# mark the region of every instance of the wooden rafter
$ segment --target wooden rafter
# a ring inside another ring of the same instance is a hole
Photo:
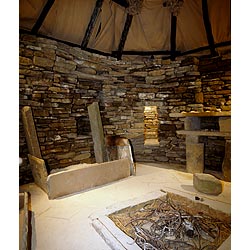
[[[85,35],[82,41],[81,46],[82,49],[86,49],[91,35],[93,31],[95,25],[98,17],[101,10],[102,4],[103,4],[103,0],[96,0],[96,4],[94,9],[90,20],[88,26],[86,30]]]
[[[42,25],[46,17],[49,12],[55,1],[56,0],[48,0],[40,14],[36,22],[31,31],[31,33],[36,34],[37,34],[38,31]]]
[[[177,56],[191,55],[192,54],[201,52],[207,50],[211,49],[210,48],[209,46],[205,46],[201,47],[187,51],[181,53],[179,52],[178,51]],[[231,45],[231,41],[226,41],[224,42],[219,43],[215,44],[214,43],[215,48],[221,48],[219,47],[229,46]],[[162,57],[162,59],[170,59],[170,55],[169,57]]]
[[[125,8],[127,8],[129,5],[127,1],[125,0],[112,0],[112,1]]]
[[[177,20],[177,16],[173,15],[173,12],[171,15],[171,35],[170,39],[171,53],[171,60],[175,60],[176,54],[176,34]]]
[[[136,55],[147,56],[162,55],[170,55],[170,53],[172,52],[164,50],[166,51],[122,51],[122,55]],[[112,51],[112,56],[117,57],[118,52],[116,51]],[[176,53],[178,53],[177,51]]]
[[[120,42],[118,48],[117,55],[117,59],[120,60],[122,56],[122,54],[126,40],[128,34],[133,18],[133,16],[129,14],[127,14],[126,20],[123,31],[121,37]]]
[[[203,20],[206,32],[207,40],[209,45],[210,51],[212,56],[214,56],[218,54],[215,49],[214,40],[213,36],[212,29],[209,17],[208,7],[207,0],[202,0],[202,6]]]

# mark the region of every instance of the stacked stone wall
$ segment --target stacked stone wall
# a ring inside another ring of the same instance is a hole
[[[95,101],[99,102],[103,126],[105,135],[121,135],[130,139],[136,161],[158,161],[170,163],[185,164],[185,136],[176,135],[176,130],[183,129],[184,125],[184,118],[178,115],[182,112],[214,110],[230,110],[231,106],[230,79],[230,58],[224,56],[208,59],[193,57],[180,58],[175,61],[157,59],[153,60],[119,61],[113,58],[93,54],[74,47],[49,39],[24,34],[20,34],[20,78],[19,87],[20,111],[23,106],[31,106],[36,127],[42,155],[49,169],[87,162],[95,162],[92,137],[89,124],[87,106]],[[158,137],[160,145],[144,145],[144,106],[157,106],[159,125]],[[27,155],[28,151],[23,130],[21,116],[20,117],[20,156],[25,160],[20,167],[20,184],[32,181],[31,172],[28,164]]]

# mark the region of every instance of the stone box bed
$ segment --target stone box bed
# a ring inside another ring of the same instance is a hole
[[[130,176],[130,161],[127,159],[122,159],[108,162],[92,164],[79,164],[70,166],[65,168],[53,170],[50,174],[48,174],[46,168],[44,160],[31,155],[29,155],[29,159],[31,166],[33,176],[36,184],[45,191],[48,195],[49,199],[53,199],[81,191],[98,186],[112,182],[120,179],[125,178]]]

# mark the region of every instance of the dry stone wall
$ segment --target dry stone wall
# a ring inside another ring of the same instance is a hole
[[[210,59],[192,57],[180,58],[174,61],[160,59],[148,60],[118,61],[113,58],[93,54],[50,39],[20,33],[20,73],[19,89],[20,109],[26,105],[31,106],[41,149],[42,156],[46,163],[49,170],[56,168],[85,162],[90,163],[95,162],[93,144],[87,109],[89,104],[98,101],[105,135],[120,135],[129,138],[132,144],[134,155],[136,161],[161,161],[170,163],[185,164],[185,136],[176,135],[176,130],[183,129],[184,119],[177,114],[183,111],[230,110],[231,104],[230,56],[226,55]],[[157,106],[159,125],[158,137],[160,145],[144,145],[144,106]],[[26,183],[32,181],[31,172],[28,163],[27,155],[28,151],[25,139],[21,117],[20,115],[20,155],[24,160],[20,168],[20,183]]]

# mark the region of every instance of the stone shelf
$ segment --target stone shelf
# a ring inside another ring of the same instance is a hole
[[[186,135],[186,164],[187,172],[192,173],[204,173],[204,144],[199,142],[199,136],[205,136],[224,137],[226,141],[225,148],[225,154],[222,166],[223,176],[226,181],[231,181],[231,111],[225,111],[223,112],[202,112],[176,113],[172,113],[170,117],[184,117],[184,130],[179,130],[175,132],[179,135]],[[207,129],[201,129],[201,121],[203,117],[219,117],[219,130],[212,131]]]
[[[192,130],[194,131],[186,130],[180,130],[175,132],[177,132],[177,134],[182,135],[200,136],[216,136],[225,137],[229,137],[231,136],[231,132],[224,132],[216,131],[212,131],[196,130],[198,131]]]
[[[231,116],[231,111],[224,111],[220,112],[195,112],[183,113],[185,117],[218,117],[227,116]]]
[[[170,113],[169,116],[174,118],[189,117],[216,117],[231,116],[231,111],[223,111],[219,112],[190,112],[174,113]]]

